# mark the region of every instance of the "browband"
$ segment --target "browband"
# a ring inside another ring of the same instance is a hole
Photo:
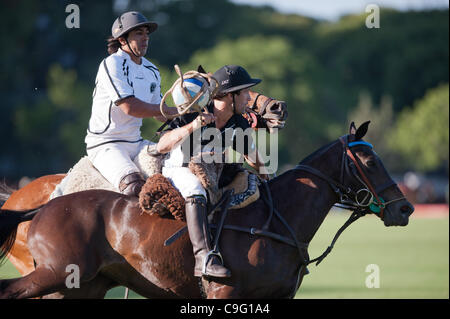
[[[373,145],[367,142],[363,141],[357,141],[349,143],[348,142],[348,147],[352,147],[358,145],[365,145],[371,147],[369,148],[373,148]]]

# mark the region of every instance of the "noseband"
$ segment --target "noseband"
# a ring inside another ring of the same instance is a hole
[[[256,113],[262,117],[266,112],[266,109],[270,102],[274,101],[274,99],[269,97],[267,97],[267,99],[261,107],[259,111],[258,112],[255,110],[257,105],[257,101],[258,99],[262,94],[258,93],[251,107],[251,110]]]

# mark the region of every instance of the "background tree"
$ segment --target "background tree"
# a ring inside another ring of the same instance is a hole
[[[413,108],[405,109],[400,113],[392,138],[389,140],[391,148],[402,155],[404,159],[415,169],[424,172],[442,169],[448,170],[449,158],[449,84],[444,84],[436,88],[428,90],[425,96],[414,104]]]
[[[431,89],[448,82],[448,47],[449,29],[448,10],[415,11],[403,12],[381,9],[381,29],[366,29],[365,24],[366,13],[346,16],[335,22],[321,21],[297,15],[282,14],[269,7],[255,7],[234,4],[226,0],[209,1],[205,0],[133,0],[77,1],[81,16],[79,29],[66,29],[66,7],[71,1],[41,0],[3,1],[0,13],[1,41],[8,44],[0,53],[0,92],[2,96],[0,124],[0,133],[3,138],[0,156],[0,175],[14,181],[24,175],[35,176],[68,171],[85,153],[84,137],[90,112],[92,92],[99,63],[107,57],[106,42],[113,21],[122,11],[139,10],[159,24],[159,30],[151,35],[148,58],[159,67],[163,78],[162,91],[166,92],[176,78],[172,65],[179,64],[185,72],[201,64],[211,72],[225,64],[241,64],[263,81],[256,89],[262,93],[288,102],[289,117],[286,129],[280,132],[280,164],[285,168],[290,167],[319,146],[347,132],[349,120],[359,121],[372,120],[368,138],[375,144],[377,151],[395,165],[401,156],[406,157],[405,141],[399,142],[400,136],[408,136],[410,128],[399,114],[406,112]],[[393,166],[398,174],[413,168],[423,171],[447,171],[448,149],[435,160],[419,156],[403,165]],[[144,138],[153,138],[155,130],[162,124],[153,120],[145,120],[142,131]],[[444,140],[440,135],[433,135],[435,145]],[[427,117],[415,116],[414,121],[425,122]],[[392,139],[389,128],[395,128],[396,139]],[[429,127],[423,123],[414,126]],[[415,152],[423,150],[416,145]]]

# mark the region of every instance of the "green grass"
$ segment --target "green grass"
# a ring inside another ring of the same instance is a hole
[[[365,216],[347,228],[338,240],[333,250],[319,266],[313,264],[309,266],[310,274],[305,277],[302,285],[295,298],[362,298],[366,299],[393,298],[423,299],[428,298],[449,298],[449,218],[433,219],[410,219],[409,225],[405,227],[385,227],[381,221],[375,216]],[[346,221],[347,213],[329,215],[310,244],[310,257],[314,258],[321,254],[330,243],[336,231]],[[366,279],[372,272],[366,272],[366,267],[371,264],[379,265],[380,288],[366,288]]]
[[[375,216],[365,216],[350,226],[341,236],[329,256],[317,267],[313,265],[309,266],[310,274],[305,277],[302,285],[295,298],[353,298],[375,299],[380,298],[404,298],[413,299],[436,298],[449,298],[449,218],[431,219],[410,219],[409,225],[405,227],[386,227]],[[335,213],[328,216],[311,243],[309,251],[311,258],[318,257],[330,243],[335,233],[348,217],[348,213]],[[375,264],[379,266],[380,288],[367,288],[365,282],[370,273],[365,271],[368,264]],[[12,278],[20,275],[11,263],[7,262],[0,269],[0,278]],[[109,291],[106,298],[123,298],[125,288],[119,287]],[[129,298],[140,298],[136,293],[130,291]]]

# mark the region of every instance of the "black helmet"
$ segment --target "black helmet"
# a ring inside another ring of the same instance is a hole
[[[248,73],[243,67],[235,65],[225,65],[214,73],[213,76],[218,82],[219,86],[217,93],[218,95],[222,95],[251,87],[261,82],[261,79],[252,79]]]
[[[120,15],[114,22],[112,28],[112,35],[114,39],[117,39],[133,29],[142,26],[147,26],[150,33],[154,32],[158,27],[157,23],[149,21],[144,15],[140,13],[135,11],[127,12]]]

